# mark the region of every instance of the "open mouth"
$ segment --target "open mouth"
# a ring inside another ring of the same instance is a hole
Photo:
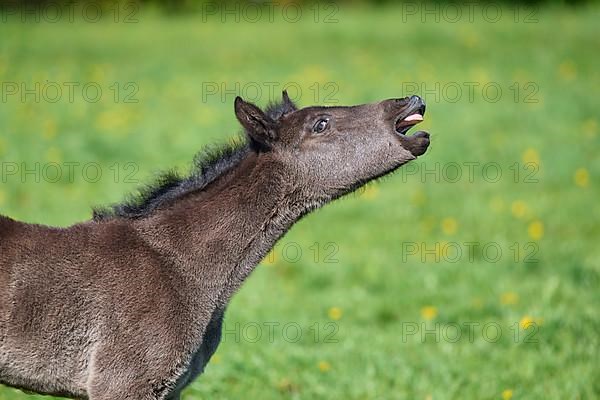
[[[398,134],[404,135],[415,125],[423,121],[424,120],[423,116],[425,112],[425,104],[421,104],[415,109],[411,110],[407,116],[403,118],[398,118],[395,125],[395,129]]]

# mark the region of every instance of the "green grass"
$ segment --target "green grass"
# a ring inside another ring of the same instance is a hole
[[[204,23],[199,16],[164,17],[152,12],[142,13],[137,24],[95,23],[22,24],[12,20],[3,24],[0,45],[0,82],[23,82],[31,88],[37,82],[98,82],[104,93],[99,103],[87,103],[76,90],[73,104],[64,95],[59,102],[23,102],[11,95],[0,105],[0,157],[4,169],[0,189],[0,213],[26,221],[65,226],[90,217],[91,206],[118,201],[137,185],[124,179],[127,172],[142,183],[155,171],[175,166],[185,168],[202,145],[226,140],[239,130],[232,111],[233,95],[203,97],[203,82],[262,84],[261,106],[269,100],[263,82],[296,83],[303,89],[300,105],[322,103],[335,82],[339,104],[363,103],[401,95],[411,81],[435,91],[437,81],[446,94],[424,93],[429,105],[424,127],[432,133],[432,145],[425,157],[417,162],[418,174],[406,169],[305,218],[277,245],[273,257],[258,267],[227,310],[225,339],[206,371],[185,393],[184,399],[303,399],[326,398],[365,399],[503,399],[548,399],[590,399],[600,397],[599,333],[600,329],[600,202],[600,171],[598,114],[600,99],[598,7],[539,10],[536,24],[515,23],[508,16],[493,24],[483,20],[421,24],[418,16],[403,23],[400,8],[340,10],[335,25],[308,21],[223,24],[214,18]],[[22,171],[22,161],[28,169],[54,161],[62,166],[63,176],[58,182],[35,182],[35,176],[7,175],[8,163]],[[123,85],[133,81],[138,88],[135,104],[114,101],[110,85],[118,81],[121,99],[129,92]],[[493,81],[504,91],[498,102],[485,101],[480,88]],[[462,177],[456,182],[423,173],[425,168],[454,176],[451,162],[461,165]],[[466,88],[466,82],[479,82],[472,102],[465,93],[454,103],[452,87]],[[96,183],[83,178],[85,163],[98,163],[103,173]],[[36,398],[7,388],[0,388],[0,400]],[[463,256],[436,254],[435,245],[461,249]],[[482,170],[487,162],[500,167],[503,176],[494,183],[495,169]],[[531,183],[525,177],[527,161],[537,167]],[[530,318],[536,326],[527,330],[516,329]],[[70,177],[65,162],[79,162]],[[471,183],[467,163],[477,163]],[[523,100],[535,87],[534,104]],[[462,328],[462,337],[455,341],[457,324]],[[514,100],[514,83],[520,87],[518,100]],[[268,325],[277,322],[271,341]],[[292,341],[299,326],[303,337]],[[317,82],[319,95],[308,89]],[[480,243],[470,252],[467,242]],[[259,325],[263,337],[254,341]],[[525,257],[534,250],[536,261]],[[520,173],[515,183],[515,162]],[[303,255],[294,261],[298,247]]]

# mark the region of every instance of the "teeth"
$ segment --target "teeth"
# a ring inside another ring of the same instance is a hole
[[[423,116],[420,114],[414,114],[405,118],[403,121],[423,121]]]

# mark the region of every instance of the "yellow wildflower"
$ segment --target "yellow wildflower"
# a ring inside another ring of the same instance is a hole
[[[588,186],[589,182],[589,173],[587,169],[582,167],[577,169],[574,176],[574,180],[577,186],[581,187],[583,188]]]
[[[331,307],[328,311],[328,315],[330,319],[335,320],[340,320],[342,317],[342,313],[343,315],[341,308],[337,307]]]
[[[361,196],[368,200],[372,200],[379,196],[379,190],[378,186],[374,185],[369,185],[365,186]]]
[[[518,218],[523,218],[529,213],[529,209],[527,205],[524,201],[519,200],[515,201],[511,204],[511,211],[514,216]]]
[[[532,163],[538,165],[540,164],[540,161],[539,154],[536,149],[530,148],[528,148],[522,155],[522,160],[524,164],[528,164]]]
[[[502,305],[514,305],[518,303],[519,299],[519,297],[517,293],[513,292],[504,292],[506,293],[502,293],[500,300]]]
[[[529,237],[533,240],[539,240],[543,237],[544,231],[544,227],[542,222],[538,220],[531,222],[528,227],[528,231]]]
[[[319,370],[322,372],[326,372],[330,370],[331,368],[331,366],[329,362],[325,361],[319,361],[318,366]]]
[[[277,384],[277,388],[282,392],[292,393],[297,391],[298,388],[296,384],[289,379],[287,378],[282,378]]]
[[[438,311],[436,307],[432,306],[426,306],[421,308],[421,315],[423,319],[427,320],[431,320],[437,317],[438,313]]]
[[[451,217],[447,217],[442,220],[441,225],[443,233],[447,235],[453,235],[457,230],[458,225],[457,220]]]
[[[47,119],[43,124],[42,136],[46,139],[48,140],[53,139],[56,135],[57,130],[57,126],[56,121],[52,119]]]
[[[531,326],[535,326],[536,322],[533,318],[528,315],[525,315],[519,322],[519,327],[520,325],[521,329],[526,329],[530,327]]]

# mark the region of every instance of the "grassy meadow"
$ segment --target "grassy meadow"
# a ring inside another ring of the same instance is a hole
[[[19,220],[63,226],[90,218],[92,206],[117,202],[158,171],[175,166],[183,171],[202,146],[226,141],[240,130],[232,110],[236,93],[263,106],[286,86],[300,105],[365,103],[412,93],[422,94],[428,105],[423,126],[433,136],[428,154],[403,170],[302,219],[280,242],[234,298],[226,314],[224,340],[204,373],[184,394],[183,399],[592,399],[600,397],[600,202],[600,131],[599,6],[576,8],[541,8],[516,14],[506,5],[500,18],[492,23],[475,8],[473,19],[412,15],[399,5],[379,8],[342,8],[315,13],[306,7],[304,17],[295,23],[275,12],[273,20],[227,17],[212,14],[166,15],[147,9],[135,10],[133,23],[113,14],[99,21],[22,22],[15,15],[3,20],[0,41],[0,213]],[[0,400],[42,399],[1,386]]]

